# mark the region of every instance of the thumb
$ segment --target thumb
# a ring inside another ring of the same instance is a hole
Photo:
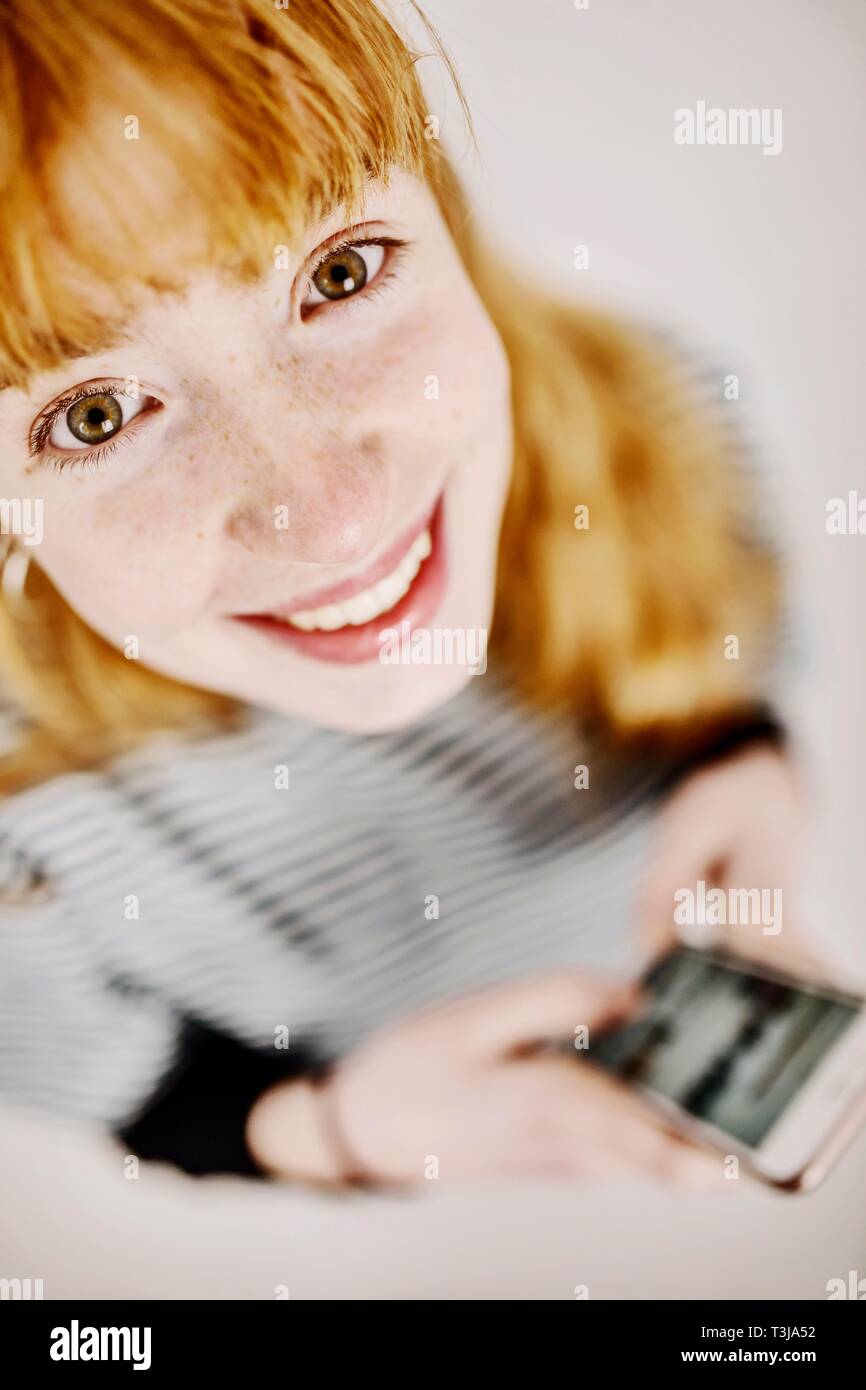
[[[638,986],[593,977],[577,971],[561,970],[549,975],[512,982],[475,996],[466,1017],[467,1031],[464,1040],[480,1054],[489,1057],[513,1051],[532,1043],[559,1038],[572,1037],[578,1026],[601,1027],[623,1018],[636,1006],[639,996]]]

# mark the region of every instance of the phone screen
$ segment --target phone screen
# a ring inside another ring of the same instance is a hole
[[[645,978],[646,1001],[634,1018],[591,1043],[590,1058],[623,1078],[673,1101],[689,1114],[722,1130],[751,1147],[758,1147],[834,1044],[859,1015],[859,1002],[825,995],[773,977],[750,973],[748,967],[683,947],[660,960]]]

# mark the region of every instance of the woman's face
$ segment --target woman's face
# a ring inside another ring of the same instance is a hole
[[[349,231],[337,219],[315,230],[303,251],[276,251],[274,268],[257,285],[240,285],[217,273],[196,275],[182,296],[146,293],[117,340],[96,357],[73,360],[0,397],[0,485],[5,498],[43,500],[44,538],[30,553],[79,616],[114,645],[166,675],[321,724],[356,731],[386,730],[415,719],[463,687],[483,644],[491,613],[498,536],[510,468],[509,375],[503,347],[468,279],[431,194],[416,180],[396,174],[389,188],[372,187],[362,217]]]

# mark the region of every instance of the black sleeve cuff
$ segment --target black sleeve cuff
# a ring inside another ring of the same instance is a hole
[[[788,745],[788,733],[786,727],[769,706],[759,706],[748,713],[727,722],[723,726],[696,738],[682,755],[676,758],[661,783],[660,790],[664,792],[671,790],[675,785],[701,767],[729,757],[755,743],[770,743],[782,752]]]
[[[228,1036],[192,1022],[184,1029],[179,1056],[174,1068],[142,1112],[118,1130],[116,1135],[140,1158],[169,1162],[191,1175],[217,1174],[262,1175],[245,1144],[245,1129],[250,1109],[262,1093],[278,1082],[316,1071],[318,1062],[311,1049],[294,1045],[290,1050],[261,1052],[247,1047]]]

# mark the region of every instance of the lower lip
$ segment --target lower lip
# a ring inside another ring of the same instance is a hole
[[[407,621],[413,629],[421,627],[431,619],[440,605],[447,582],[447,568],[443,531],[443,499],[439,500],[430,523],[431,553],[423,563],[409,590],[390,610],[363,624],[329,631],[304,631],[267,616],[245,616],[235,620],[257,630],[274,641],[291,647],[309,658],[340,664],[358,664],[378,659],[382,646],[380,636],[383,630],[398,627]]]

